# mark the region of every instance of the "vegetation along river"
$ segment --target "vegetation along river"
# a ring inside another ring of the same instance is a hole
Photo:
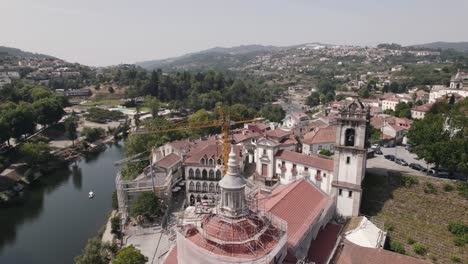
[[[83,158],[77,163],[78,168],[70,167],[43,177],[31,185],[26,191],[19,203],[5,208],[0,208],[0,264],[60,264],[73,263],[73,258],[79,255],[87,240],[97,234],[98,230],[105,224],[112,205],[111,196],[116,187],[114,182],[117,169],[113,164],[124,157],[124,150],[123,145],[111,145],[105,151],[92,157]],[[96,196],[92,199],[88,199],[88,193],[92,190]]]

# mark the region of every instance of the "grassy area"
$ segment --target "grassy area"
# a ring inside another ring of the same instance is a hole
[[[120,100],[97,100],[95,101],[91,101],[87,102],[82,106],[89,106],[106,105],[122,105],[122,101]]]
[[[428,260],[434,263],[468,263],[468,262],[456,262],[457,258],[468,260],[467,245],[461,246],[455,246],[454,240],[455,236],[448,231],[449,222],[460,222],[468,224],[468,200],[457,191],[455,184],[448,181],[433,178],[407,177],[397,175],[386,177],[368,174],[363,185],[364,190],[361,209],[361,213],[370,217],[373,222],[383,229],[387,229],[389,240],[403,243],[405,254]],[[423,245],[427,252],[421,251],[420,245]],[[453,188],[447,187],[449,183]]]

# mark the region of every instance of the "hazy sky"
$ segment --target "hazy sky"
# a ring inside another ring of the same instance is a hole
[[[342,44],[374,45],[383,42],[394,42],[404,44],[413,44],[437,41],[468,41],[468,0],[228,0],[24,0],[0,0],[0,45],[15,47],[29,51],[45,53],[70,61],[91,65],[106,65],[172,57],[217,46],[234,46],[244,44],[288,45],[315,42]]]

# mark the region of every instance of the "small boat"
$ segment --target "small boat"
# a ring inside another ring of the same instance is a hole
[[[92,191],[90,191],[88,196],[90,199],[94,198],[94,192]]]

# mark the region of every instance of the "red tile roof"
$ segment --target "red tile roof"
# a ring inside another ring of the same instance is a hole
[[[429,112],[431,109],[433,105],[432,103],[427,103],[429,104],[425,104],[418,106],[415,107],[411,110],[422,112]]]
[[[214,164],[216,164],[217,159],[222,157],[222,145],[221,143],[217,144],[216,142],[212,142],[207,145],[201,148],[192,149],[187,155],[187,157],[184,163],[186,165],[196,165],[201,167],[200,161],[203,157],[210,158],[214,158],[215,160]],[[234,146],[238,161],[242,158],[240,156],[241,146]],[[205,165],[214,167],[216,165]]]
[[[314,241],[312,241],[309,249],[308,256],[308,260],[318,264],[321,263],[326,263],[326,261],[331,254],[336,243],[337,242],[338,234],[341,228],[339,225],[333,224],[327,224],[324,229],[320,231]]]
[[[171,167],[182,160],[179,156],[173,153],[171,153],[160,160],[156,163],[158,167],[166,168],[166,169]]]
[[[281,129],[278,129],[280,128],[274,130],[268,131],[264,134],[269,137],[276,138],[281,138],[289,135],[292,134],[292,131],[289,131]]]
[[[382,249],[371,248],[363,247],[357,245],[347,240],[343,240],[343,245],[339,246],[333,261],[330,263],[337,264],[397,264],[427,264],[431,263],[409,256],[400,254]]]
[[[163,263],[166,264],[178,264],[177,253],[177,246],[174,246],[170,251],[167,256]]]
[[[287,232],[288,238],[288,248],[292,248],[296,246],[306,234],[312,224],[319,218],[322,211],[324,209],[331,205],[332,201],[327,195],[323,193],[309,181],[302,179],[289,184],[280,186],[273,190],[271,194],[266,195],[261,193],[257,195],[260,206],[264,206],[265,210],[272,213],[276,216],[282,219],[288,223],[288,228]]]
[[[322,128],[318,128],[318,130],[311,132],[307,133],[304,137],[304,143],[309,144],[331,143],[335,143],[336,139],[336,126],[332,125],[327,127]]]
[[[334,161],[332,159],[328,159],[324,158],[314,155],[308,155],[301,153],[285,150],[279,150],[275,156],[278,159],[300,164],[315,168],[326,170],[332,172],[333,170],[334,165]]]

